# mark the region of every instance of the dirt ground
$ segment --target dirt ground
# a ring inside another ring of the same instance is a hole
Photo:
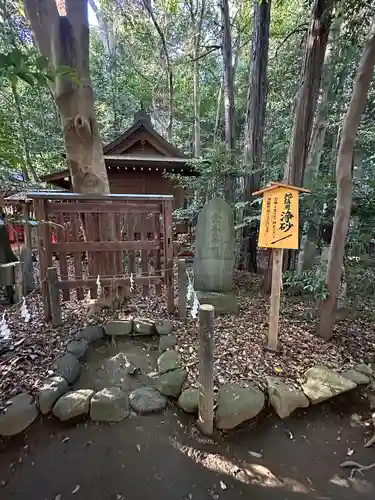
[[[328,404],[320,405],[283,423],[272,415],[255,425],[224,436],[218,435],[214,442],[201,438],[195,430],[193,418],[181,414],[171,405],[164,414],[142,417],[136,416],[116,425],[99,425],[83,422],[63,426],[52,419],[45,418],[32,426],[26,434],[0,444],[0,499],[63,500],[69,498],[89,500],[144,500],[153,499],[174,500],[233,499],[244,498],[276,500],[350,500],[374,498],[375,468],[349,479],[350,470],[340,468],[340,463],[346,460],[354,460],[364,465],[375,462],[375,449],[365,449],[363,428],[355,425],[354,409],[358,410],[362,401],[351,401],[347,399]],[[355,452],[348,457],[348,450]],[[250,453],[261,454],[260,458]]]

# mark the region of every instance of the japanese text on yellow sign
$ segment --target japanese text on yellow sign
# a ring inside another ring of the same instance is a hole
[[[298,233],[298,191],[284,187],[277,187],[264,193],[263,198],[258,246],[262,248],[271,248],[298,249],[299,244]]]

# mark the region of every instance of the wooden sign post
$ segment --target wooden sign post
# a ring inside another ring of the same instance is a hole
[[[263,248],[272,248],[272,281],[270,305],[270,312],[268,342],[267,349],[277,353],[278,341],[280,298],[280,293],[282,284],[283,249],[299,249],[299,202],[298,198],[299,192],[309,193],[309,190],[290,185],[274,182],[268,187],[262,190],[253,193],[253,196],[263,195],[258,247]]]

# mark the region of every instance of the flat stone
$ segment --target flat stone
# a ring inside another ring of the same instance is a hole
[[[168,320],[161,320],[156,322],[156,329],[157,333],[161,336],[163,335],[167,335],[171,334],[173,328],[173,324],[172,321]]]
[[[361,363],[355,365],[354,368],[357,372],[360,372],[370,377],[372,376],[373,372],[371,366],[372,365]]]
[[[80,331],[77,335],[77,338],[86,340],[89,342],[100,340],[104,338],[104,329],[101,325],[97,325],[95,326],[89,326]]]
[[[209,304],[215,307],[215,315],[226,314],[237,314],[239,309],[237,296],[233,293],[222,293],[202,291],[197,290],[196,293],[198,301],[202,304]]]
[[[183,369],[177,369],[160,375],[156,382],[156,387],[160,393],[166,396],[171,397],[177,399],[181,393],[182,387],[186,379],[187,375],[187,371]]]
[[[72,384],[77,381],[80,375],[80,368],[81,370],[80,364],[76,357],[72,353],[67,353],[55,360],[52,366],[55,371],[69,383],[67,384]]]
[[[134,410],[138,413],[143,414],[153,413],[161,411],[166,407],[167,403],[167,399],[154,388],[152,387],[142,387],[131,392],[129,396],[129,401],[132,408]]]
[[[107,323],[104,327],[106,335],[113,336],[117,336],[130,335],[132,331],[133,326],[133,322],[132,318],[127,320],[122,320],[114,321]]]
[[[94,393],[94,391],[90,389],[80,389],[82,390],[72,391],[67,393],[60,398],[56,403],[53,408],[53,414],[62,421],[70,420],[69,419],[88,414],[90,409],[90,401]]]
[[[20,393],[9,400],[9,403],[4,410],[0,412],[0,436],[13,436],[23,431],[31,425],[38,416],[38,409],[34,401],[32,396],[26,393]]]
[[[324,366],[316,366],[307,370],[305,374],[306,383],[302,385],[303,391],[307,397],[308,397],[312,404],[316,404],[353,389],[357,386],[355,383],[341,375],[331,370]]]
[[[160,337],[159,342],[159,352],[163,353],[165,351],[174,349],[177,343],[177,339],[176,335],[164,335]]]
[[[309,406],[309,401],[302,391],[298,390],[293,387],[289,386],[280,379],[276,377],[267,377],[268,395],[270,404],[280,418],[287,418],[296,408],[305,408]]]
[[[358,385],[366,385],[370,383],[370,377],[361,372],[354,369],[349,369],[341,373],[341,375]]]
[[[158,368],[160,374],[165,373],[176,369],[181,367],[181,358],[180,354],[173,350],[169,350],[162,353],[159,357],[157,361]]]
[[[44,415],[51,411],[56,401],[64,394],[69,390],[69,386],[66,380],[60,376],[56,376],[50,378],[46,380],[43,386],[37,395],[38,406],[41,413]]]
[[[133,334],[138,335],[154,335],[156,331],[155,327],[155,323],[151,320],[143,318],[137,318],[133,320]]]
[[[70,342],[67,346],[67,352],[68,352],[72,354],[78,359],[82,359],[86,355],[89,345],[88,341],[83,339],[79,340],[74,340]]]
[[[198,412],[198,390],[196,389],[188,389],[184,391],[183,391],[180,396],[177,403],[180,408],[187,413],[192,414],[194,414]]]
[[[91,419],[95,421],[110,422],[118,422],[123,420],[129,416],[130,412],[127,394],[117,387],[113,387],[109,388],[106,388],[96,393],[91,399],[90,414]]]
[[[218,400],[218,405],[216,411],[215,426],[219,429],[232,429],[244,422],[251,419],[260,413],[264,406],[265,402],[265,398],[262,391],[252,384],[237,384],[225,384],[220,388]]]

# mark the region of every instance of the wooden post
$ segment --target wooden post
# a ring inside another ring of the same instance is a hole
[[[14,262],[13,264],[14,268],[15,286],[15,301],[19,303],[22,299],[24,286],[23,285],[23,274],[22,263],[20,262]]]
[[[45,203],[43,199],[34,199],[34,208],[36,220],[39,222],[38,227],[38,244],[39,266],[40,283],[42,292],[44,312],[44,316],[47,321],[49,321],[51,317],[49,297],[48,284],[46,281],[47,273],[47,268],[51,263],[52,260],[49,241],[50,235],[47,225],[40,222],[46,220],[46,216]]]
[[[173,244],[172,221],[172,214],[173,208],[172,201],[167,200],[163,202],[163,239],[164,261],[164,270],[165,284],[167,295],[167,305],[168,313],[172,314],[174,311],[174,298],[173,275]]]
[[[57,269],[54,267],[48,267],[47,271],[50,302],[51,310],[52,324],[55,326],[60,326],[62,323],[60,296],[59,285],[57,273]]]
[[[272,251],[272,284],[271,289],[270,310],[269,325],[268,344],[267,349],[277,353],[278,343],[279,317],[280,303],[280,295],[282,280],[283,253],[283,249],[275,248]]]
[[[178,275],[179,297],[179,319],[186,322],[186,306],[187,286],[186,263],[185,259],[180,259],[177,261],[178,271]]]
[[[27,248],[32,251],[32,239],[31,226],[29,223],[29,204],[27,201],[23,206],[23,215],[25,223],[24,224],[24,243]]]
[[[199,391],[198,414],[198,420],[197,424],[202,433],[210,436],[213,432],[213,375],[214,355],[213,332],[214,308],[212,305],[204,304],[200,306],[199,318],[200,338],[199,363]]]

